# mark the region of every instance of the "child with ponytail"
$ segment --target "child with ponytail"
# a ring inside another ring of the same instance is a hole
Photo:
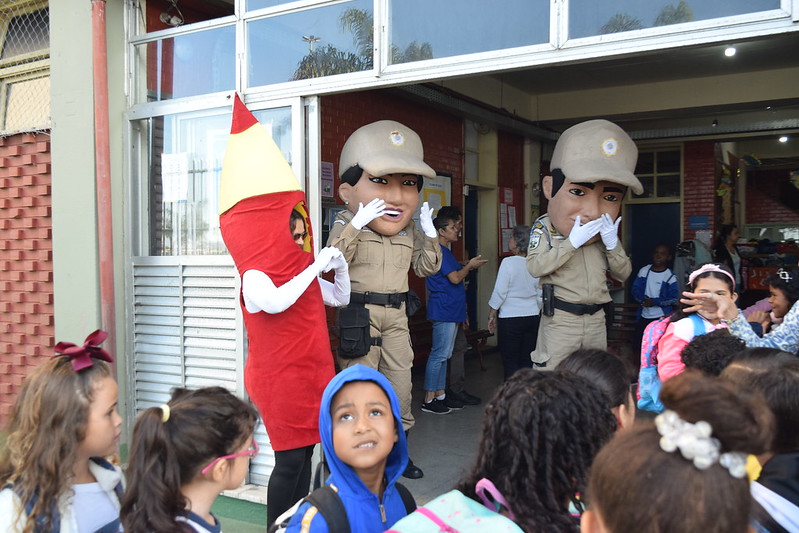
[[[114,361],[100,345],[108,335],[99,329],[87,337],[83,347],[61,341],[55,347],[56,355],[34,370],[25,380],[13,408],[8,429],[8,437],[0,461],[0,531],[18,533],[50,532],[73,533],[116,532],[119,528],[119,502],[124,486],[120,469],[105,458],[117,454],[122,421],[117,411],[118,389],[108,362]]]
[[[712,532],[743,533],[749,530],[751,506],[749,483],[746,474],[746,453],[761,454],[769,449],[774,429],[774,417],[761,396],[739,394],[734,386],[717,378],[703,376],[698,370],[690,369],[664,383],[660,397],[667,409],[652,421],[644,421],[627,431],[619,432],[599,453],[593,463],[588,486],[588,510],[582,515],[581,528],[582,533],[647,533],[666,532],[699,533]]]
[[[129,487],[122,504],[121,518],[125,533],[172,533],[184,532],[219,533],[221,529],[218,519],[211,514],[210,508],[219,493],[239,486],[247,473],[248,459],[256,455],[259,449],[253,437],[258,415],[254,408],[221,387],[210,387],[196,390],[176,389],[168,403],[161,406],[145,409],[137,418],[132,439],[128,473]]]

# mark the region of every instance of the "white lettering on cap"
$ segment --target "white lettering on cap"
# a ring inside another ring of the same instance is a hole
[[[602,149],[606,156],[614,156],[618,149],[618,144],[615,138],[610,138],[603,141],[602,145]]]
[[[404,137],[400,131],[394,130],[389,134],[391,142],[396,146],[400,146],[404,144]]]

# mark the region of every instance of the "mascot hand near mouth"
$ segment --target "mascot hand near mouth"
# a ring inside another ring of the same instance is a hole
[[[540,280],[545,297],[537,344],[530,357],[539,367],[554,368],[563,358],[579,348],[607,349],[607,338],[604,305],[611,301],[606,274],[623,283],[631,272],[631,263],[618,238],[621,206],[628,187],[638,194],[643,193],[643,186],[634,174],[638,152],[635,143],[620,127],[606,120],[592,120],[575,125],[563,132],[556,144],[551,161],[551,175],[544,177],[542,182],[544,195],[549,200],[548,212],[535,222],[531,231],[527,260],[528,271]]]
[[[413,358],[405,306],[408,290],[408,271],[412,267],[417,275],[424,277],[437,273],[441,265],[442,256],[432,218],[432,211],[426,203],[421,208],[420,223],[422,232],[416,228],[412,218],[417,207],[424,177],[433,178],[437,173],[423,161],[423,149],[420,137],[411,129],[395,121],[383,120],[360,127],[348,138],[342,150],[339,166],[341,182],[338,193],[348,209],[336,216],[327,244],[341,250],[349,264],[352,289],[350,307],[361,306],[368,310],[372,345],[368,353],[352,358],[338,357],[338,363],[343,368],[359,363],[378,370],[388,378],[400,398],[403,426],[407,432],[414,422],[411,412],[411,370]],[[405,473],[406,477],[421,478],[422,472],[411,463]]]

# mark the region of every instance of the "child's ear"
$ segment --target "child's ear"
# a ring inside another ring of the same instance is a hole
[[[733,302],[737,302],[738,298],[738,293],[734,292],[733,292],[731,296],[732,296],[732,300]]]
[[[398,430],[395,422],[395,428],[394,443],[397,443],[398,441]]]
[[[581,514],[580,529],[582,533],[605,533],[604,527],[598,515],[595,511],[588,509]]]
[[[230,461],[226,460],[221,460],[216,463],[210,471],[206,473],[206,477],[210,477],[210,480],[216,483],[222,482],[226,477],[230,468]]]

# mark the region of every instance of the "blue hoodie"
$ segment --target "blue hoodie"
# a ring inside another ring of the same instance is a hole
[[[342,501],[348,516],[351,533],[372,533],[383,532],[408,513],[395,484],[405,470],[408,460],[407,444],[401,421],[399,401],[390,383],[380,372],[357,363],[336,375],[327,386],[323,394],[319,417],[319,428],[323,450],[331,473],[326,483],[334,487]],[[398,433],[398,439],[388,456],[385,468],[386,485],[382,502],[385,520],[382,515],[380,498],[368,489],[351,467],[340,460],[334,451],[330,410],[333,397],[346,384],[354,381],[372,381],[382,388],[388,397]],[[287,533],[299,532],[328,533],[328,525],[312,505],[306,502],[302,504],[287,526]]]

